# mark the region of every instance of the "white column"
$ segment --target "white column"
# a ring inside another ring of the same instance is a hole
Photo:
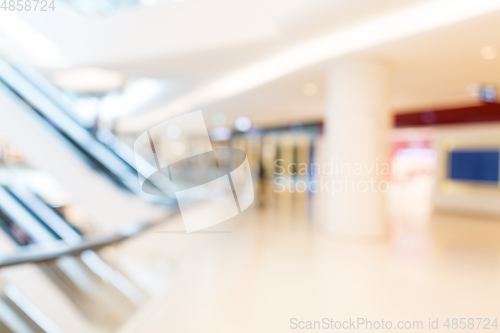
[[[330,193],[323,196],[326,209],[324,219],[327,228],[336,234],[358,236],[377,236],[384,235],[386,230],[386,221],[384,199],[384,194],[388,189],[387,177],[388,167],[387,163],[389,119],[388,94],[388,69],[385,64],[368,61],[343,61],[333,65],[328,74],[326,91],[327,99],[324,139],[325,150],[323,163],[331,164],[331,170],[327,167],[321,172],[333,174],[324,176],[324,180],[329,179]]]

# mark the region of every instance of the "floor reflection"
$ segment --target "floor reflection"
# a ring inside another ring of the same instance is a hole
[[[120,333],[143,332],[291,332],[290,320],[321,321],[324,317],[339,320],[366,318],[370,320],[390,320],[395,326],[398,321],[422,321],[425,328],[420,331],[428,331],[428,321],[439,319],[439,328],[432,331],[449,331],[443,324],[449,318],[473,318],[489,318],[492,322],[498,315],[497,309],[500,305],[499,263],[500,259],[500,224],[497,220],[432,212],[430,205],[431,179],[423,177],[393,185],[387,199],[390,215],[390,233],[386,239],[360,240],[339,238],[324,232],[316,222],[314,199],[303,193],[273,193],[271,188],[267,188],[266,205],[255,204],[253,208],[231,221],[232,234],[220,236],[205,236],[204,244],[193,258],[191,265],[167,292],[139,312]]]

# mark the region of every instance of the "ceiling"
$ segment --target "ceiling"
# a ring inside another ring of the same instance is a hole
[[[480,52],[483,47],[490,46],[500,50],[500,13],[493,13],[481,17],[405,39],[371,48],[349,55],[348,57],[369,58],[385,62],[392,72],[393,81],[392,104],[393,112],[410,112],[420,110],[475,104],[476,102],[470,91],[471,84],[479,83],[500,85],[500,57],[489,60],[482,59]],[[302,70],[226,100],[203,106],[203,111],[209,116],[217,112],[229,114],[233,117],[241,115],[251,116],[256,124],[261,125],[285,124],[294,121],[310,122],[322,119],[325,106],[324,90],[329,63],[326,62]],[[319,88],[318,94],[312,97],[305,96],[302,91],[303,85],[309,82],[317,84]]]
[[[146,62],[153,61],[165,75],[178,71],[179,60],[184,59],[181,66],[188,70],[210,71],[209,67],[220,73],[246,61],[264,57],[282,47],[310,38],[315,35],[411,4],[424,1],[420,0],[352,0],[348,1],[336,0],[188,0],[181,2],[164,1],[153,7],[134,7],[109,16],[85,16],[61,2],[55,11],[41,12],[21,12],[17,14],[58,45],[69,58],[74,66],[95,65],[105,66],[109,65],[138,70]],[[222,56],[226,61],[216,61],[216,56]]]
[[[348,1],[326,0],[187,0],[183,2],[163,2],[154,7],[129,9],[110,16],[85,16],[60,3],[54,12],[21,12],[19,16],[56,44],[67,57],[72,67],[97,66],[118,71],[130,77],[150,77],[174,82],[181,88],[176,90],[177,95],[161,101],[162,106],[150,108],[160,116],[146,121],[142,127],[169,115],[165,107],[176,103],[184,108],[201,107],[205,113],[224,112],[232,119],[238,115],[249,115],[256,123],[319,120],[324,112],[324,99],[323,90],[328,61],[310,62],[278,75],[266,77],[243,89],[221,93],[216,89],[213,98],[198,99],[196,93],[220,79],[276,56],[329,34],[341,33],[348,28],[412,6],[438,3],[438,0],[356,0]],[[472,103],[467,87],[470,83],[483,82],[500,84],[500,59],[484,60],[479,55],[483,46],[494,46],[500,51],[500,14],[493,6],[489,13],[481,13],[460,22],[446,22],[441,26],[407,36],[352,50],[338,56],[374,58],[385,62],[393,69],[394,77],[393,109],[402,111],[454,103]],[[311,98],[303,94],[302,88],[306,82],[313,82],[319,86],[319,93]],[[151,116],[146,113],[122,122],[122,130],[138,130],[140,126],[126,126]],[[176,97],[188,99],[194,103],[177,102]]]

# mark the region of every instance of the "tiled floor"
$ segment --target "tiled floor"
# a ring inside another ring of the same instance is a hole
[[[181,273],[170,288],[141,309],[119,333],[192,332],[216,333],[233,332],[293,332],[291,321],[321,321],[325,318],[343,321],[365,318],[371,321],[391,321],[393,331],[454,331],[452,318],[479,318],[500,319],[500,221],[463,216],[430,213],[428,180],[420,179],[406,184],[394,184],[388,199],[390,210],[390,230],[388,239],[368,240],[342,239],[323,232],[314,223],[316,218],[304,197],[283,194],[269,199],[265,209],[255,207],[231,222],[232,232],[227,234],[199,235],[157,235],[151,246],[152,251],[168,247],[177,249],[197,245],[198,249],[190,254],[190,266]],[[422,321],[423,328],[402,330],[394,329],[399,321]],[[439,329],[428,329],[429,321],[438,320]],[[443,326],[449,317],[450,330]],[[358,331],[371,331],[360,325]],[[230,227],[222,224],[221,230]]]

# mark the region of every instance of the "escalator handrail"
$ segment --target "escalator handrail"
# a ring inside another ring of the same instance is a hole
[[[41,78],[33,78],[33,73],[28,73],[25,69],[21,71],[0,58],[0,84],[20,98],[25,98],[29,106],[38,112],[42,118],[46,119],[51,126],[64,136],[76,147],[91,159],[86,161],[100,168],[113,179],[142,198],[153,203],[164,202],[155,197],[144,195],[138,181],[137,177],[141,172],[135,167],[135,159],[142,165],[153,170],[153,166],[139,155],[135,155],[132,150],[111,133],[115,139],[113,147],[96,138],[70,115],[63,111],[62,105],[68,106],[60,101],[54,101],[53,91],[47,97],[47,87],[42,89],[35,84],[41,84]]]
[[[28,263],[38,263],[53,260],[61,257],[78,255],[86,251],[97,250],[107,246],[122,242],[139,235],[160,223],[164,222],[168,219],[179,213],[179,210],[172,214],[155,221],[130,225],[112,234],[94,238],[84,238],[77,244],[72,245],[68,244],[63,241],[56,241],[34,245],[20,247],[19,252],[10,255],[0,256],[0,268]]]
[[[136,169],[121,159],[103,144],[92,136],[90,132],[85,129],[40,91],[10,65],[0,59],[0,76],[8,88],[29,102],[32,108],[36,109],[55,127],[62,133],[68,136],[80,147],[86,151],[104,167],[117,177],[125,186],[133,191],[136,189]]]

